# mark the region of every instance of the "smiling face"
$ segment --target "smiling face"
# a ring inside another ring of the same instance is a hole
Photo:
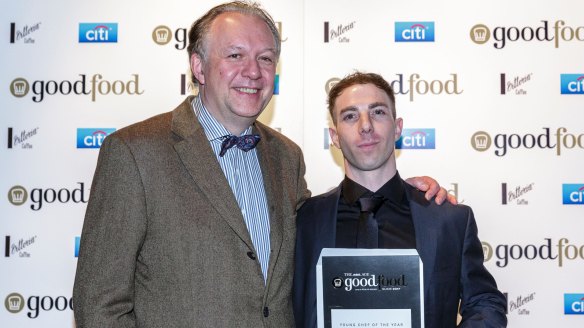
[[[386,92],[370,83],[365,84],[353,84],[342,90],[333,105],[332,112],[335,127],[329,129],[330,136],[335,146],[341,149],[345,162],[345,170],[348,177],[358,182],[362,176],[371,174],[388,179],[392,177],[396,171],[395,152],[395,141],[400,138],[402,127],[402,118],[394,119],[392,111],[394,106]]]
[[[272,97],[274,80],[277,62],[276,48],[273,35],[264,21],[257,17],[234,12],[219,14],[212,24],[205,42],[206,58],[202,58],[197,54],[193,54],[191,58],[191,66],[194,74],[200,84],[200,90],[203,103],[211,114],[232,133],[238,135],[250,125],[260,114],[267,105]]]

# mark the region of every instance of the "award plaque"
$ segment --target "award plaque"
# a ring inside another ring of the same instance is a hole
[[[424,328],[423,275],[423,268],[421,259],[415,249],[354,249],[324,248],[321,253],[316,269],[317,279],[317,320],[319,328],[378,327]]]

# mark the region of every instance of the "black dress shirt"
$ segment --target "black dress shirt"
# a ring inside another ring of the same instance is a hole
[[[357,242],[358,221],[360,213],[360,207],[357,201],[361,197],[373,194],[384,197],[384,202],[375,214],[375,217],[378,223],[379,233],[378,237],[379,243],[378,248],[390,248],[407,249],[416,248],[414,227],[408,200],[405,193],[404,182],[396,171],[396,174],[378,190],[373,192],[364,187],[345,176],[342,185],[341,196],[339,200],[337,216],[336,243],[336,248],[356,248]]]

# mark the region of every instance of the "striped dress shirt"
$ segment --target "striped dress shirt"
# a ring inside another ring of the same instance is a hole
[[[206,136],[237,201],[240,208],[257,255],[265,282],[267,278],[270,250],[270,228],[268,207],[260,164],[258,158],[256,148],[246,152],[234,147],[230,148],[223,157],[219,156],[223,136],[230,135],[229,131],[210,114],[204,106],[199,96],[196,96],[192,103],[195,114],[203,128]],[[252,130],[251,125],[242,134],[250,134]]]

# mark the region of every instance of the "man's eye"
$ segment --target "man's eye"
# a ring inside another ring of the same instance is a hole
[[[355,119],[356,115],[354,114],[348,114],[342,117],[342,119],[346,121]]]
[[[266,63],[273,63],[273,59],[269,57],[260,57],[260,61],[262,61]]]
[[[240,54],[231,54],[227,57],[236,59],[241,57]]]
[[[374,115],[384,115],[386,114],[385,110],[381,109],[375,109],[373,112]]]

